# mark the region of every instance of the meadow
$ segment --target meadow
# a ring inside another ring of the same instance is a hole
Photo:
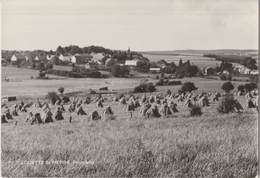
[[[129,111],[124,111],[124,105],[109,101],[109,97],[105,97],[104,107],[110,105],[116,116],[116,120],[106,120],[88,121],[86,116],[76,116],[68,112],[63,113],[65,120],[46,124],[30,125],[24,122],[27,113],[21,113],[8,123],[1,125],[2,144],[2,176],[7,177],[46,177],[71,177],[75,176],[80,177],[130,177],[224,177],[255,177],[257,173],[257,112],[255,108],[249,109],[244,109],[243,113],[233,113],[224,115],[217,113],[216,108],[220,102],[210,102],[210,106],[202,108],[203,115],[199,117],[190,117],[188,109],[183,107],[183,102],[179,102],[177,108],[180,112],[165,118],[148,118],[139,115],[139,108],[132,112],[132,118]],[[83,105],[83,109],[88,113],[95,108],[101,115],[103,108],[97,108],[94,103]],[[42,108],[29,107],[28,111],[43,113]],[[53,105],[51,108],[52,114],[58,106]],[[239,101],[243,102],[245,96],[239,96]],[[69,124],[69,116],[72,116],[72,122]],[[67,109],[68,105],[63,105]]]
[[[163,59],[167,62],[169,63],[173,62],[177,65],[179,64],[179,60],[182,59],[183,62],[187,62],[185,61],[190,60],[190,62],[192,65],[196,65],[200,68],[212,67],[213,68],[217,66],[220,66],[221,62],[222,61],[215,61],[215,59],[214,58],[210,58],[201,56],[188,56],[190,55],[184,56],[178,56],[170,54],[143,54],[143,56],[148,58],[151,62],[156,62]]]

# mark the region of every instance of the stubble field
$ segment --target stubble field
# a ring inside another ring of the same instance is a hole
[[[203,115],[199,117],[190,117],[188,109],[183,106],[183,102],[178,102],[177,110],[181,111],[166,118],[147,118],[139,115],[139,108],[132,112],[133,116],[131,119],[130,112],[124,111],[125,106],[109,100],[109,96],[105,95],[104,107],[110,105],[116,116],[116,120],[108,121],[103,119],[98,121],[88,121],[86,116],[76,116],[67,112],[63,113],[65,120],[46,124],[30,125],[24,122],[27,113],[21,113],[8,123],[1,125],[2,169],[2,177],[14,177],[29,176],[34,177],[77,176],[81,177],[90,176],[103,177],[101,176],[118,177],[122,176],[149,177],[156,176],[167,177],[255,177],[257,173],[257,109],[246,109],[241,113],[235,113],[223,115],[217,112],[218,102],[210,102],[210,106],[202,108]],[[143,80],[155,82],[155,75],[150,74],[135,78],[81,79],[68,79],[50,75],[51,80],[30,80],[31,75],[38,75],[37,71],[22,69],[2,67],[2,95],[14,95],[22,98],[31,97],[36,101],[38,96],[44,97],[48,91],[57,91],[58,87],[65,87],[65,93],[81,91],[87,92],[90,88],[95,89],[106,86],[121,92],[131,90]],[[182,82],[191,81],[199,88],[196,93],[203,91],[210,92],[219,91],[223,81],[197,78],[182,79]],[[103,108],[97,108],[94,103],[83,105],[83,109],[89,114],[92,109],[97,109],[98,113],[102,113]],[[159,93],[165,94],[168,88],[176,94],[180,86],[157,87]],[[30,107],[28,111],[43,113],[42,108]],[[244,105],[245,96],[235,97]],[[12,79],[8,82],[3,81],[4,75]],[[235,81],[235,87],[246,82]],[[58,106],[51,106],[52,114]],[[69,116],[72,116],[72,123],[69,123]],[[66,110],[69,105],[64,105]]]

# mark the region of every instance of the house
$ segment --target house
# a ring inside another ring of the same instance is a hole
[[[150,72],[154,72],[159,73],[160,72],[160,68],[150,68]]]
[[[229,71],[225,70],[224,69],[223,74],[229,74]]]
[[[48,55],[46,56],[47,60],[50,60],[54,58],[56,56],[54,55]]]
[[[213,68],[209,67],[205,68],[204,74],[207,75],[214,75],[214,71]]]
[[[137,60],[126,60],[125,63],[126,66],[137,66],[137,65],[139,61]]]
[[[114,59],[110,58],[108,58],[105,63],[105,66],[112,67],[116,65],[116,61]]]
[[[248,69],[247,67],[242,67],[238,69],[238,70],[240,74],[244,74],[244,71]]]
[[[92,54],[93,56],[94,57],[90,60],[93,62],[99,64],[99,65],[104,64],[104,61],[102,61],[106,59],[109,57],[105,56],[106,55],[102,53],[98,53],[96,54]]]
[[[11,59],[11,61],[22,62],[22,61],[26,61],[25,55],[24,57],[22,54],[18,53],[16,54],[14,54]]]
[[[81,61],[81,56],[79,55],[75,55],[71,57],[71,62],[77,64],[83,63]]]
[[[47,56],[37,56],[33,59],[37,62],[41,62],[40,61],[46,62],[47,60]]]
[[[60,60],[65,61],[71,61],[71,56],[67,55],[62,55],[62,53],[59,57]]]
[[[90,62],[88,61],[92,61],[90,60],[94,57],[88,54],[82,54],[81,57],[81,62],[84,64]]]
[[[158,67],[163,68],[167,67],[168,64],[164,59],[159,61],[158,60],[157,65]]]
[[[250,74],[253,75],[258,75],[259,73],[259,71],[257,70],[251,70]]]
[[[250,74],[251,70],[249,69],[245,69],[244,72],[244,74]]]

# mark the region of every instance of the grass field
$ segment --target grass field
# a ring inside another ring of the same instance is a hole
[[[2,142],[2,177],[32,177],[43,176],[54,177],[75,176],[80,177],[93,176],[100,177],[104,176],[113,177],[127,176],[136,177],[230,177],[255,177],[257,173],[257,111],[253,109],[246,109],[240,114],[232,114],[222,115],[217,113],[216,108],[219,102],[211,102],[210,106],[202,109],[203,115],[199,117],[189,117],[188,110],[183,108],[183,103],[178,103],[177,108],[180,112],[170,117],[164,118],[146,118],[139,115],[137,110],[132,113],[134,117],[130,118],[130,113],[123,110],[124,106],[105,100],[104,106],[110,105],[117,116],[116,120],[110,121],[101,120],[97,121],[87,121],[87,116],[73,116],[72,124],[68,122],[72,113],[63,113],[65,120],[47,124],[31,125],[24,123],[25,113],[21,113],[8,123],[1,126]],[[83,109],[88,113],[95,107],[101,115],[102,108],[98,108],[93,104],[83,105]],[[28,108],[28,111],[43,113],[41,108]],[[245,96],[240,96],[239,101],[243,102]],[[57,106],[51,106],[52,113]],[[15,121],[19,123],[14,125]],[[65,109],[69,106],[65,105]]]
[[[168,56],[167,54],[163,55],[159,54],[160,55],[154,54],[143,54],[143,56],[148,58],[151,62],[156,62],[160,60],[164,59],[169,63],[174,62],[177,66],[179,63],[180,57],[184,63],[185,62],[188,60],[190,60],[190,63],[194,65],[196,65],[200,68],[213,67],[220,66],[221,62],[222,61],[215,61],[215,59],[213,58],[209,58],[201,56],[178,56],[170,54]]]

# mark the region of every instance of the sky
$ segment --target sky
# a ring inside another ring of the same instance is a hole
[[[33,50],[37,49],[50,50],[56,50],[59,45],[63,47],[71,45],[77,45],[81,47],[94,45],[112,49],[127,50],[129,46],[132,51],[157,51],[170,50],[193,49],[258,49],[258,0],[130,0],[41,0],[2,0],[2,50]]]

